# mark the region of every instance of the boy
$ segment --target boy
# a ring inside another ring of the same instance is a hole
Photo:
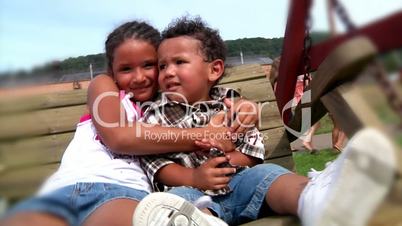
[[[363,225],[386,192],[392,181],[392,147],[382,135],[372,130],[362,132],[359,139],[351,139],[350,148],[325,170],[310,181],[305,177],[299,176],[277,165],[271,164],[254,165],[264,160],[264,150],[261,136],[256,128],[251,128],[249,133],[234,140],[236,147],[236,151],[229,153],[229,157],[212,158],[197,152],[148,156],[142,159],[143,167],[156,189],[178,195],[191,202],[195,202],[205,194],[211,195],[212,201],[207,210],[230,224],[236,225],[259,218],[262,213],[267,213],[268,207],[277,213],[299,215],[303,223],[310,226],[319,225]],[[211,120],[222,122],[213,117],[217,112],[225,110],[222,100],[228,94],[227,90],[213,87],[223,74],[224,70],[225,49],[224,44],[217,31],[206,27],[199,17],[194,19],[181,18],[167,28],[162,34],[162,42],[158,50],[159,68],[159,83],[164,95],[161,101],[150,107],[145,114],[144,119],[147,123],[155,123],[167,126],[190,127],[203,126]],[[156,192],[139,204],[133,220],[136,225],[152,225],[149,220],[158,218],[156,225],[197,225],[205,223],[203,214],[177,196]],[[354,154],[363,150],[371,166],[385,166],[375,155],[379,143],[391,157],[383,159],[387,166],[385,172],[380,176],[355,160]],[[375,193],[350,196],[343,198],[345,190],[362,189],[363,184],[370,184]],[[350,184],[344,177],[362,180],[360,184]],[[359,212],[354,214],[346,207],[353,204]],[[378,180],[372,177],[386,178],[382,183],[372,182]],[[227,160],[231,163],[224,168],[218,167]],[[357,171],[354,167],[364,167],[368,172]],[[363,204],[357,205],[362,198],[368,199]],[[342,219],[336,214],[349,215]],[[370,138],[377,135],[377,142]],[[324,198],[328,198],[329,202],[324,202]],[[370,199],[364,196],[370,194]],[[229,96],[235,95],[231,91]]]

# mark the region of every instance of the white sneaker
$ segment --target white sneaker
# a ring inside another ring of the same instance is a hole
[[[220,219],[202,212],[194,205],[179,196],[173,194],[161,192],[157,192],[146,196],[137,206],[133,218],[133,225],[136,226],[228,226],[225,222]]]
[[[314,173],[313,177],[300,195],[298,213],[304,226],[361,226],[366,225],[368,220],[387,193],[393,182],[396,170],[396,158],[394,149],[391,143],[383,134],[376,130],[372,129],[365,129],[358,132],[348,143],[344,150],[333,163],[320,173]]]

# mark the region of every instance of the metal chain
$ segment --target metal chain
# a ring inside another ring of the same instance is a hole
[[[397,113],[401,120],[402,125],[402,99],[395,89],[395,88],[389,80],[386,74],[383,64],[378,61],[380,60],[375,60],[372,64],[374,68],[374,76],[379,84],[385,95],[392,109]],[[338,0],[331,0],[334,7],[335,11],[344,25],[346,26],[347,31],[351,31],[355,30],[356,26],[351,20],[347,12],[343,6]]]
[[[311,79],[310,73],[311,71],[311,58],[310,54],[312,45],[312,39],[310,35],[310,31],[312,26],[312,20],[310,11],[311,9],[311,4],[307,10],[307,14],[305,22],[305,34],[304,38],[303,55],[304,75],[303,79],[304,89],[305,90],[309,83]]]

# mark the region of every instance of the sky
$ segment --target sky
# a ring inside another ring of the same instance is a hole
[[[26,70],[53,60],[62,60],[67,58],[104,52],[104,42],[108,34],[116,27],[124,22],[135,19],[145,20],[160,30],[164,29],[172,19],[185,15],[199,15],[212,27],[218,29],[224,40],[232,40],[242,38],[265,37],[263,38],[283,37],[290,0],[167,0],[26,0],[0,0],[0,72],[24,69]],[[402,0],[339,0],[345,6],[355,24],[362,25],[402,9]],[[313,30],[328,31],[325,0],[315,0],[312,13],[313,23]]]

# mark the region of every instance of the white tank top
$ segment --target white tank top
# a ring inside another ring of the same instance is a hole
[[[60,167],[51,177],[49,177],[40,190],[38,194],[45,194],[59,188],[74,184],[78,182],[99,182],[116,184],[148,192],[151,192],[151,187],[148,178],[141,168],[138,157],[131,155],[118,156],[114,154],[105,146],[101,143],[91,119],[78,123],[76,131],[73,139],[70,143],[63,155]],[[127,112],[133,110],[129,107],[124,107]],[[130,112],[127,116],[137,115],[139,114]],[[128,120],[132,121],[133,117]],[[128,105],[123,103],[123,106]]]

